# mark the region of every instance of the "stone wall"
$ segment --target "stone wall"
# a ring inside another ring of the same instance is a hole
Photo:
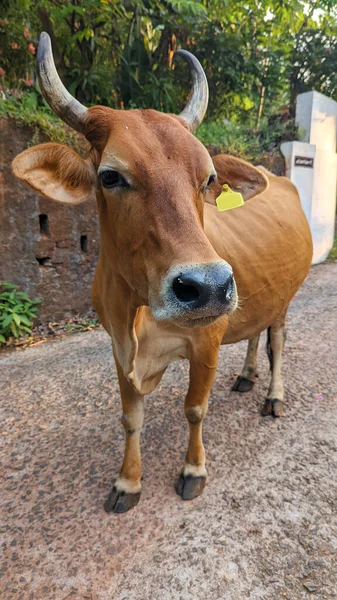
[[[66,206],[45,198],[14,177],[11,171],[11,162],[16,155],[26,149],[34,133],[28,128],[19,128],[9,120],[1,119],[0,124],[0,280],[17,284],[33,298],[38,297],[42,299],[39,315],[40,322],[60,319],[79,313],[83,313],[91,307],[91,288],[95,267],[99,252],[99,233],[97,213],[95,203],[88,202],[77,206]]]

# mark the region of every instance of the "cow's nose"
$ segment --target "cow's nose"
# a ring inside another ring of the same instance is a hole
[[[208,268],[204,266],[199,269],[193,269],[193,271],[183,272],[173,279],[172,286],[173,292],[180,305],[184,306],[188,309],[200,309],[210,304],[219,305],[229,305],[232,300],[234,289],[234,283],[233,274],[230,268],[217,266]]]

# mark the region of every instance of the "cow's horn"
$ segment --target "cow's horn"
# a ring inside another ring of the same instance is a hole
[[[54,112],[65,122],[75,130],[82,132],[87,108],[75,99],[67,90],[59,78],[54,62],[50,37],[45,31],[40,36],[37,55],[37,68],[39,84],[43,95],[45,99]]]
[[[206,112],[208,104],[209,93],[207,79],[204,71],[198,59],[191,53],[185,50],[179,50],[175,53],[178,54],[188,62],[192,70],[193,84],[191,95],[189,100],[183,111],[178,115],[182,118],[189,124],[192,132],[194,132],[202,121]]]

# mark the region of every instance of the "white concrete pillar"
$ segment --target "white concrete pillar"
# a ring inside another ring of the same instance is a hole
[[[300,141],[316,145],[320,149],[336,152],[337,138],[337,103],[332,99],[315,91],[299,94],[296,100],[296,105],[295,122],[299,130],[300,137]]]
[[[281,150],[285,157],[286,167],[286,174],[298,189],[302,205],[310,226],[314,247],[313,265],[325,260],[333,246],[336,208],[337,158],[336,152],[337,134],[337,103],[316,91],[298,95],[296,107],[296,124],[298,125],[301,141],[297,142],[286,142],[281,145]]]

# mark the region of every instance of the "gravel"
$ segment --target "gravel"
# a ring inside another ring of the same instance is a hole
[[[259,350],[259,377],[253,391],[242,395],[229,391],[242,366],[245,352],[245,343],[222,348],[204,431],[209,477],[203,496],[185,503],[175,493],[173,485],[186,451],[187,427],[183,413],[183,398],[188,382],[187,362],[172,363],[158,389],[146,401],[146,421],[142,438],[144,477],[140,503],[132,512],[119,516],[105,514],[102,506],[120,466],[123,453],[123,436],[116,369],[112,362],[110,342],[104,331],[99,329],[1,355],[1,418],[4,425],[2,436],[2,550],[0,596],[7,600],[264,600],[337,599],[337,367],[337,264],[325,264],[314,267],[291,307],[288,320],[288,338],[284,353],[285,415],[280,419],[262,418],[259,413],[269,385],[268,363],[262,341]]]

